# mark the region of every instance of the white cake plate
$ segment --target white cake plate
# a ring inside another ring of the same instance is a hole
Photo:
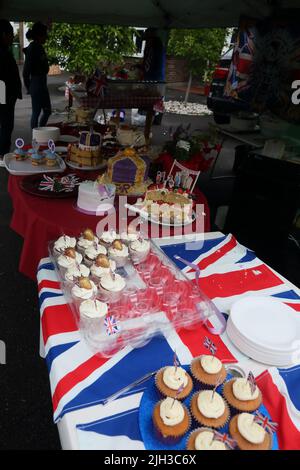
[[[60,173],[65,171],[66,167],[64,160],[57,154],[57,163],[54,167],[50,167],[45,164],[36,166],[32,165],[30,156],[24,160],[17,161],[13,153],[9,153],[4,156],[3,163],[4,161],[4,166],[11,175],[18,176],[23,176],[35,174],[40,173]]]

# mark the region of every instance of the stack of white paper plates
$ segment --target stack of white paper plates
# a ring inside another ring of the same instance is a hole
[[[227,334],[230,339],[238,349],[251,358],[262,363],[275,366],[289,366],[294,365],[300,362],[300,319],[299,314],[281,301],[271,297],[245,297],[233,304],[227,324]]]

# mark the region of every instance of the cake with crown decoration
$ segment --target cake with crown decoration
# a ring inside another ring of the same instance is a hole
[[[68,159],[73,162],[81,166],[95,167],[101,163],[101,134],[96,132],[82,131],[80,134],[80,138],[79,143],[69,145],[68,155]]]
[[[114,157],[109,159],[108,164],[107,172],[98,178],[98,181],[104,183],[111,183],[116,185],[117,189],[117,194],[121,195],[132,194],[144,194],[151,182],[148,177],[150,164],[150,160],[148,156],[139,154],[135,149],[130,147],[118,152]]]

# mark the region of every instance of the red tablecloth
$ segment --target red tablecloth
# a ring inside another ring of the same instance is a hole
[[[62,199],[50,199],[29,195],[19,188],[19,184],[23,177],[10,176],[8,183],[8,190],[13,202],[13,214],[11,222],[11,228],[24,238],[24,242],[19,265],[19,271],[30,278],[35,279],[37,267],[40,259],[48,255],[48,242],[57,238],[61,235],[65,234],[77,236],[84,228],[89,227],[94,230],[102,217],[83,214],[74,208],[76,201],[74,198]],[[197,204],[204,204],[204,232],[210,231],[209,210],[205,196],[201,192],[197,192]],[[91,172],[86,172],[83,176],[81,171],[79,174],[83,179],[95,179],[97,175]],[[127,220],[131,221],[135,218],[130,216]],[[133,203],[135,199],[133,201],[129,199],[128,203]]]

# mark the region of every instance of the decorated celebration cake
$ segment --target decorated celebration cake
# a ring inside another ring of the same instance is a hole
[[[108,166],[107,171],[104,175],[99,177],[98,181],[104,183],[112,183],[116,185],[118,194],[131,194],[144,193],[149,185],[149,181],[148,176],[150,164],[150,159],[145,155],[138,154],[136,150],[132,148],[127,148],[119,152],[108,161]]]
[[[71,144],[69,147],[68,157],[70,161],[76,163],[80,166],[87,166],[91,167],[96,166],[101,162],[101,133],[84,131],[80,133],[80,140],[78,144]]]

